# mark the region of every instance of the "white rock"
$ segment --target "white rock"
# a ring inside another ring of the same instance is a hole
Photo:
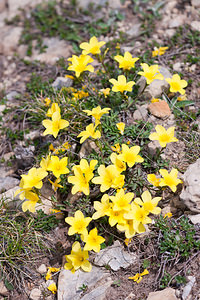
[[[73,82],[74,81],[70,78],[61,77],[57,77],[55,81],[53,82],[52,87],[57,90],[62,88],[63,87],[71,87]]]
[[[15,187],[19,184],[20,181],[17,179],[13,177],[9,177],[1,178],[0,176],[0,193],[7,191],[10,189],[14,188]]]
[[[0,53],[7,55],[9,55],[13,54],[13,52],[17,50],[18,43],[23,29],[22,27],[15,27],[5,26],[1,32],[0,35]]]
[[[19,93],[15,91],[12,91],[6,95],[6,99],[9,101],[11,101],[18,97],[20,97],[20,94]]]
[[[42,295],[41,291],[39,290],[41,289],[35,288],[33,289],[32,289],[30,294],[29,297],[31,300],[40,300]]]
[[[13,188],[8,190],[5,192],[1,194],[0,195],[0,199],[1,199],[5,202],[6,206],[7,207],[11,209],[14,208],[18,207],[17,208],[21,205],[22,201],[21,200],[20,201],[18,196],[14,197],[15,192],[18,190],[19,190],[19,186],[17,186]]]
[[[179,62],[175,63],[173,66],[173,70],[174,70],[178,72],[182,71],[181,70],[181,65],[183,65]]]
[[[155,292],[151,292],[148,297],[147,300],[178,300],[175,294],[175,290],[171,288],[166,288],[163,290]]]
[[[30,140],[28,139],[33,140],[40,137],[41,135],[39,131],[37,130],[33,131],[31,131],[31,132],[24,135],[24,139],[26,140]]]
[[[88,9],[90,3],[92,3],[96,6],[105,6],[107,3],[108,5],[111,9],[119,9],[121,7],[121,3],[120,0],[114,0],[110,1],[106,0],[78,0],[78,6],[84,9]]]
[[[188,276],[189,281],[186,285],[183,290],[182,296],[182,300],[187,300],[190,293],[194,284],[195,284],[196,278],[193,276]]]
[[[2,281],[0,281],[0,295],[3,296],[8,296],[9,295],[9,291],[8,290],[4,284],[4,282]]]
[[[141,25],[141,23],[133,23],[133,25],[130,29],[126,31],[126,34],[129,35],[127,36],[131,38],[135,38],[138,37],[141,33],[141,29],[140,31]]]
[[[37,269],[37,272],[41,274],[45,274],[47,272],[47,268],[45,264],[41,264]]]
[[[0,105],[0,115],[2,115],[2,112],[6,109],[6,105],[2,104],[4,105]]]
[[[0,14],[6,7],[6,0],[1,0],[0,3]]]
[[[188,217],[193,224],[200,224],[200,214],[196,214],[198,215],[188,215]]]
[[[170,19],[169,26],[169,28],[176,28],[183,25],[185,23],[186,17],[187,16],[181,15],[175,15],[177,16],[173,19]]]
[[[180,198],[183,203],[192,211],[198,213],[200,213],[200,159],[199,159],[193,164],[191,164],[183,175],[184,187],[180,195]]]
[[[150,141],[152,142],[148,143],[147,148],[149,153],[152,157],[155,156],[158,150],[156,149],[161,149],[161,147],[159,141],[155,140],[156,141]]]
[[[191,21],[191,26],[193,30],[200,31],[200,22],[198,21],[193,21],[192,23]]]
[[[200,0],[191,0],[192,7],[193,6],[199,8],[200,8]]]
[[[84,272],[79,269],[73,274],[68,270],[63,269],[59,275],[58,283],[57,300],[77,300],[81,299],[88,300],[101,300],[105,299],[106,290],[109,288],[112,283],[112,281],[109,276],[109,272],[97,267],[92,266],[92,272]],[[84,285],[88,287],[88,293],[86,290],[86,294],[82,298],[80,288]]]
[[[175,29],[166,29],[165,34],[167,37],[171,38],[175,33],[176,32]]]
[[[98,253],[95,256],[95,260],[94,260],[96,265],[101,266],[109,265],[112,270],[117,271],[122,267],[122,268],[126,268],[136,261],[137,257],[135,254],[125,251],[118,240],[112,245],[102,250]]]
[[[143,105],[141,106],[138,105],[136,106],[137,108],[133,114],[133,119],[136,120],[142,120],[146,121],[148,116],[148,114],[147,105]]]

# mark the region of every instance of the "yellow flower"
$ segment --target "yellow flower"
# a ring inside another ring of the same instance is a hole
[[[164,79],[163,75],[159,72],[159,66],[157,65],[148,66],[148,64],[144,63],[141,64],[141,65],[143,69],[143,73],[142,71],[138,72],[138,74],[145,77],[147,82],[147,84],[149,84],[155,80],[156,79],[162,80]]]
[[[94,36],[90,39],[89,43],[85,42],[84,42],[80,44],[80,48],[83,49],[82,54],[86,55],[90,53],[94,55],[99,54],[101,53],[100,49],[104,44],[105,46],[105,42],[104,41],[98,42],[98,39]]]
[[[64,269],[69,270],[74,274],[75,272],[75,270],[73,266],[72,261],[67,257],[69,256],[65,255],[66,261],[67,261],[64,266]],[[73,251],[71,251],[71,254],[73,254]]]
[[[158,140],[160,144],[161,147],[166,147],[167,143],[176,142],[178,141],[178,139],[174,137],[174,133],[175,127],[171,127],[166,130],[163,126],[157,124],[155,128],[156,132],[150,134],[149,139],[152,140]]]
[[[153,174],[148,174],[147,177],[147,179],[153,186],[158,187],[160,182],[160,179],[155,176],[157,175]]]
[[[46,114],[47,117],[52,117],[53,113],[58,112],[60,115],[60,109],[57,103],[52,103],[52,104],[51,108],[49,108]]]
[[[65,78],[69,78],[73,80],[75,79],[75,77],[71,75],[67,75],[69,74],[65,75]]]
[[[124,133],[125,123],[121,122],[119,123],[116,124],[116,125],[118,129],[119,130],[121,135],[125,134]]]
[[[163,198],[159,197],[156,197],[152,199],[151,195],[149,191],[144,191],[141,196],[142,200],[139,198],[135,198],[133,202],[141,206],[149,213],[155,214],[159,214],[161,212],[161,208],[156,206],[158,205],[158,202]]]
[[[170,212],[169,212],[165,214],[164,217],[165,218],[171,218],[172,217],[172,213]]]
[[[145,229],[144,224],[147,224],[152,222],[152,221],[148,216],[149,213],[143,208],[145,207],[141,207],[134,203],[131,203],[131,209],[129,212],[124,214],[124,218],[128,220],[133,220],[134,222],[133,226],[134,226],[135,231],[136,231],[139,233],[145,232]]]
[[[71,146],[68,142],[66,142],[62,145],[61,150],[64,151],[68,150]]]
[[[126,82],[126,77],[123,75],[119,75],[118,78],[118,80],[113,79],[113,78],[108,81],[113,84],[112,91],[115,92],[119,92],[124,93],[122,92],[127,91],[131,92],[132,90],[132,88],[135,83],[134,81]]]
[[[101,185],[100,190],[102,192],[104,192],[110,188],[116,188],[114,189],[122,188],[124,184],[124,182],[125,176],[120,174],[115,165],[110,165],[106,167],[104,165],[100,165],[100,166],[98,169],[98,174],[101,175],[92,179],[92,182],[96,184],[100,184]]]
[[[41,162],[40,163],[41,168],[46,171],[49,165],[50,161],[51,157],[50,159],[50,153],[46,158],[42,158]]]
[[[157,98],[152,98],[151,101],[151,103],[159,102],[161,100]]]
[[[96,130],[95,132],[96,125],[95,127],[93,123],[92,123],[90,124],[86,127],[86,130],[81,132],[77,137],[81,137],[80,143],[82,143],[87,139],[90,137],[92,137],[94,139],[99,139],[101,136],[101,134],[99,130]]]
[[[140,283],[142,279],[143,276],[149,274],[148,270],[146,268],[142,273],[138,273],[134,276],[133,277],[129,277],[128,279],[133,280],[138,283]]]
[[[91,230],[88,234],[89,235],[83,236],[83,240],[86,244],[85,243],[84,250],[92,251],[91,250],[98,252],[100,251],[100,246],[105,240],[104,238],[98,235],[97,229],[95,226],[95,228]]]
[[[129,167],[131,167],[136,163],[140,163],[144,161],[144,159],[139,155],[138,154],[140,150],[140,147],[138,146],[134,146],[130,148],[125,144],[122,144],[122,152],[119,156],[119,159],[127,163]]]
[[[177,97],[177,101],[183,101],[187,100],[187,95],[185,94],[181,96],[179,96]]]
[[[125,242],[125,243],[128,247],[128,241],[130,241],[130,240],[136,233],[134,220],[130,219],[131,220],[126,219],[128,220],[125,220],[124,224],[117,224],[117,229],[122,232],[125,232],[125,237],[128,238],[124,241],[126,241],[128,239],[127,243]]]
[[[108,114],[110,109],[111,108],[103,108],[102,110],[100,106],[96,106],[98,107],[92,109],[91,111],[89,110],[82,110],[86,113],[87,113],[88,116],[93,116],[95,119],[95,125],[98,126],[96,125],[100,124],[100,118],[103,116],[101,115]]]
[[[109,220],[108,220],[111,227],[115,226],[117,223],[119,224],[123,224],[127,221],[124,219],[124,215],[125,211],[121,210],[122,211],[113,211],[112,207],[108,212]]]
[[[111,146],[112,151],[114,151],[118,153],[119,155],[121,152],[121,148],[118,142],[117,144],[116,144],[113,146]]]
[[[52,101],[48,98],[46,98],[44,99],[45,105],[45,106],[49,106],[51,102]]]
[[[164,169],[160,169],[159,171],[162,177],[164,177],[160,179],[160,181],[159,186],[163,187],[164,186],[169,186],[172,191],[175,192],[177,188],[176,186],[180,183],[182,183],[182,181],[181,180],[177,178],[178,174],[178,170],[173,168],[169,174],[168,171]]]
[[[159,55],[160,56],[164,54],[165,54],[166,50],[170,47],[162,47],[158,48],[156,47],[155,47],[153,52],[152,50],[152,57],[158,56]]]
[[[92,219],[93,218],[87,217],[85,218],[83,214],[79,209],[77,212],[76,210],[74,217],[69,217],[65,218],[65,222],[72,226],[68,229],[68,235],[73,235],[77,233],[80,234],[87,235],[87,233],[88,233],[86,228]]]
[[[124,241],[124,242],[127,247],[132,240],[132,238],[126,238]]]
[[[49,146],[49,150],[51,151],[55,151],[55,149],[53,145],[51,143]]]
[[[27,175],[21,175],[21,176],[23,180],[23,188],[26,189],[31,189],[32,187],[36,187],[37,189],[41,189],[43,184],[42,181],[42,179],[46,177],[49,174],[46,171],[41,168],[35,169],[37,168],[31,168],[28,173]]]
[[[183,95],[185,94],[185,90],[182,88],[184,88],[188,85],[186,80],[181,80],[180,76],[177,74],[176,74],[171,77],[173,78],[169,78],[165,79],[170,85],[170,92],[177,93],[175,92],[179,92],[182,96]]]
[[[126,164],[118,157],[120,156],[115,153],[112,153],[110,157],[110,158],[112,162],[116,167],[117,169],[120,173],[126,170]]]
[[[79,100],[85,97],[88,97],[89,95],[89,93],[87,92],[82,91],[79,91],[72,93],[72,95],[75,99],[79,99]]]
[[[82,250],[79,242],[75,242],[72,246],[72,249],[71,254],[66,256],[66,257],[70,262],[71,260],[72,272],[77,270],[80,268],[81,268],[86,272],[90,272],[92,268],[92,265],[89,263],[88,258],[89,258],[88,251],[84,250]],[[68,269],[70,266],[70,264],[65,264],[65,269]]]
[[[94,67],[91,65],[87,65],[92,62],[93,62],[93,60],[90,56],[86,55],[80,55],[79,57],[75,55],[72,56],[72,57],[67,60],[71,62],[71,63],[69,67],[68,66],[68,70],[74,71],[77,78],[78,77],[79,77],[81,73],[85,71],[94,72]]]
[[[54,112],[52,116],[52,121],[46,119],[42,121],[43,126],[47,129],[43,132],[43,135],[51,134],[52,135],[56,138],[59,132],[59,130],[63,129],[69,126],[69,122],[63,119],[62,120],[59,112]]]
[[[50,267],[48,267],[48,269],[45,279],[47,280],[52,279],[52,273],[59,272],[60,270],[60,268]]]
[[[139,58],[133,58],[131,54],[129,52],[125,52],[124,57],[120,55],[115,56],[114,58],[119,64],[119,68],[123,68],[123,70],[130,70],[130,69],[135,67],[135,62],[139,60]]]
[[[110,93],[110,88],[104,88],[106,89],[101,89],[100,92],[103,93],[104,97],[107,98],[107,97]]]
[[[54,191],[55,192],[56,192],[58,188],[63,188],[63,186],[58,183],[62,180],[59,178],[58,178],[54,181],[56,182],[54,182],[49,179],[48,179],[51,184],[52,184],[52,188]]]
[[[59,178],[60,176],[60,175],[69,173],[69,169],[66,167],[68,162],[68,157],[65,157],[59,160],[60,159],[56,156],[51,156],[51,158],[47,169],[48,171],[52,171],[55,177]]]
[[[53,283],[48,286],[48,290],[50,290],[54,295],[57,291],[57,288],[55,283]]]
[[[100,218],[104,216],[108,213],[111,206],[111,203],[109,201],[109,196],[106,194],[105,193],[101,199],[101,202],[97,201],[94,201],[94,209],[97,211],[93,214],[92,218],[95,220]]]
[[[110,196],[110,200],[113,202],[113,208],[112,206],[113,211],[126,211],[126,212],[130,210],[130,204],[134,196],[134,193],[127,193],[125,194],[123,189],[119,189],[121,190],[118,190],[115,196]]]

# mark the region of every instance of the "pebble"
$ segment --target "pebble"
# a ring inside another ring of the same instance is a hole
[[[187,300],[190,293],[192,289],[192,288],[194,285],[196,281],[196,278],[193,276],[188,276],[188,279],[189,281],[186,285],[183,290],[182,296],[182,300]]]
[[[30,294],[29,297],[31,300],[40,300],[42,295],[41,290],[37,288],[33,288],[35,289],[32,289]]]
[[[47,272],[47,268],[45,264],[41,264],[37,269],[37,272],[41,274],[41,275],[46,273]]]
[[[53,82],[52,87],[57,90],[62,88],[63,87],[71,87],[73,82],[74,81],[70,78],[61,77],[57,77],[55,81]]]
[[[160,299],[165,300],[178,300],[175,294],[175,290],[171,288],[166,288],[163,290],[155,292],[151,292],[148,297],[147,300],[162,300]]]
[[[171,114],[171,111],[169,106],[167,102],[163,100],[161,100],[158,102],[150,103],[148,107],[148,109],[150,112],[150,113],[159,118],[164,119],[168,118]]]
[[[7,176],[9,177],[1,178],[0,176],[0,193],[7,191],[17,186],[18,185],[20,181],[17,179],[13,177]]]

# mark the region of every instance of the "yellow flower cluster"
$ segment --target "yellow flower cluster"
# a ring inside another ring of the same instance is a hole
[[[157,178],[155,174],[149,174],[147,177],[148,180],[153,186],[158,187],[163,187],[167,186],[174,192],[176,192],[177,186],[179,184],[183,181],[177,178],[178,174],[178,170],[173,168],[170,173],[165,169],[160,169],[159,172],[162,177],[163,178]]]

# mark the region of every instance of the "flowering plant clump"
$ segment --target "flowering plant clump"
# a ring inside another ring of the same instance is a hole
[[[51,186],[54,193],[51,201],[57,210],[56,198],[62,188],[66,203],[71,208],[65,210],[70,213],[65,219],[66,226],[68,226],[68,234],[74,242],[70,254],[66,255],[65,269],[69,270],[73,273],[80,269],[86,272],[90,272],[92,268],[89,258],[89,251],[99,252],[106,245],[107,240],[99,226],[102,222],[116,230],[116,234],[124,234],[126,243],[137,234],[145,232],[147,224],[151,224],[153,216],[160,214],[161,210],[159,204],[162,200],[161,194],[163,189],[168,187],[172,192],[176,192],[177,185],[181,183],[176,168],[169,171],[163,167],[156,169],[154,175],[152,168],[147,172],[146,144],[148,140],[158,141],[163,150],[168,143],[179,141],[174,135],[175,127],[165,129],[162,125],[157,125],[154,132],[149,128],[143,139],[139,137],[145,125],[140,123],[131,126],[126,119],[126,113],[138,96],[135,78],[143,76],[147,85],[156,80],[165,80],[158,64],[150,65],[141,62],[140,67],[135,63],[140,59],[127,52],[123,55],[119,55],[118,48],[110,61],[106,63],[108,48],[103,51],[105,43],[92,36],[89,41],[80,44],[83,53],[79,56],[73,55],[68,59],[69,63],[68,70],[75,73],[66,76],[73,80],[74,87],[61,88],[58,98],[53,99],[45,98],[43,105],[45,112],[42,125],[46,128],[42,136],[50,139],[46,156],[41,158],[36,167],[32,167],[26,174],[22,174],[19,190],[15,193],[23,200],[22,209],[34,213],[42,201],[43,192],[42,188],[45,183]],[[180,79],[179,75],[175,74],[172,78],[166,79],[170,86],[170,92],[184,94],[183,88],[187,86],[186,81]],[[145,268],[143,273],[138,273],[134,276],[129,278],[139,283],[148,272]],[[167,47],[160,47],[152,56],[163,55]],[[93,61],[91,55],[95,55],[100,66],[98,70],[92,65]],[[76,195],[78,199],[73,208],[69,205],[72,195]],[[50,267],[46,276],[49,280],[54,270]],[[50,290],[56,293],[56,286],[51,286]],[[51,144],[52,136],[57,140]],[[154,98],[152,102],[159,100]],[[159,169],[159,175],[155,174]],[[59,98],[62,93],[63,99]],[[47,108],[51,103],[51,107]]]

